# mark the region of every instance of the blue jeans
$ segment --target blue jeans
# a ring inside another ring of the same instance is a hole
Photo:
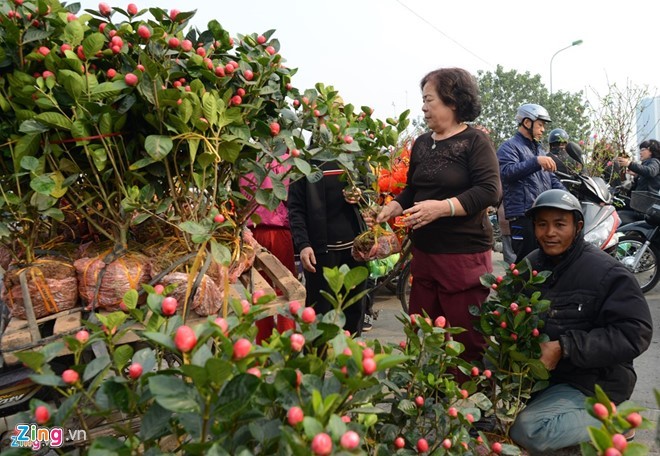
[[[520,446],[526,449],[532,454],[548,451],[552,451],[590,441],[588,426],[600,427],[602,423],[586,411],[585,400],[587,396],[572,386],[565,384],[559,384],[550,387],[543,391],[533,398],[518,416],[510,430],[510,438]]]

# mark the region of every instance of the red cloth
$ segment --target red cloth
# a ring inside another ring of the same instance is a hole
[[[262,225],[259,225],[253,229],[253,234],[256,241],[262,246],[267,249],[276,257],[296,276],[293,243],[290,230],[288,228]],[[277,315],[277,324],[272,316],[258,320],[256,323],[258,330],[256,341],[259,345],[264,340],[271,336],[273,330],[277,325],[277,330],[281,333],[287,330],[295,328],[295,320],[279,315]],[[278,296],[282,295],[281,290],[275,289]],[[264,278],[272,285],[272,281],[267,277]]]
[[[479,253],[459,254],[427,254],[413,247],[413,257],[411,265],[411,272],[413,279],[410,297],[409,314],[423,314],[424,310],[433,321],[439,316],[445,316],[449,325],[466,329],[467,331],[453,337],[466,347],[461,357],[468,361],[481,361],[485,345],[484,336],[473,328],[477,318],[469,314],[469,305],[480,306],[488,297],[489,289],[480,284],[480,276],[493,271],[491,250]]]

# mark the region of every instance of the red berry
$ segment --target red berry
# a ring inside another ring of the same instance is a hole
[[[72,384],[76,383],[79,379],[79,375],[77,371],[70,369],[66,369],[62,374],[62,380],[67,384]]]
[[[498,454],[501,453],[502,449],[502,444],[499,442],[494,442],[491,446],[491,448],[493,452]]]
[[[314,308],[310,307],[305,307],[302,313],[301,317],[303,322],[309,324],[313,323],[314,322],[316,318],[316,314]]]
[[[622,434],[618,433],[612,436],[612,441],[614,448],[622,452],[625,450],[628,444],[626,437]]]
[[[425,402],[424,398],[421,396],[417,396],[415,399],[415,403],[417,406],[418,407],[423,407],[423,406]]]
[[[299,301],[295,300],[289,302],[289,311],[293,316],[297,315],[299,310],[301,306],[301,304]]]
[[[373,358],[375,355],[374,350],[368,347],[363,349],[362,354],[363,358]]]
[[[416,445],[418,452],[422,453],[428,451],[429,447],[429,445],[426,439],[422,438],[421,438],[417,441],[417,445]]]
[[[240,338],[234,343],[233,348],[233,358],[237,360],[243,359],[248,355],[252,348],[252,344],[249,340],[244,338]]]
[[[621,456],[621,452],[618,449],[614,448],[609,448],[604,451],[603,456]]]
[[[107,3],[103,2],[102,2],[100,3],[99,4],[99,11],[102,15],[106,16],[110,16],[111,12],[111,8],[110,7]]]
[[[353,141],[353,137],[349,135],[345,135],[343,139],[344,142],[348,144],[351,144]]]
[[[257,367],[251,367],[246,370],[246,374],[247,373],[256,377],[261,378],[261,370]]]
[[[478,376],[480,372],[478,367],[475,366],[471,368],[471,375],[474,376]]]
[[[538,329],[536,328],[534,328],[531,333],[533,337],[538,337],[540,333]]]
[[[487,369],[483,371],[483,375],[487,378],[491,378],[492,374],[493,373],[489,370]]]
[[[219,65],[215,68],[215,75],[218,77],[224,77],[225,75],[225,71],[223,66]]]
[[[298,333],[293,333],[290,337],[290,341],[292,350],[299,352],[302,350],[305,344],[305,339],[303,335]]]
[[[434,324],[437,327],[444,328],[446,325],[446,319],[444,316],[440,316],[435,319]]]
[[[250,70],[246,70],[243,72],[244,78],[248,81],[249,81],[253,80],[254,76],[254,73]]]
[[[137,32],[140,37],[146,40],[147,39],[151,38],[151,33],[150,29],[146,26],[141,24],[138,28]]]
[[[260,298],[261,298],[266,295],[266,292],[262,289],[257,289],[259,290],[255,290],[252,295],[252,302],[256,304]]]
[[[301,153],[298,149],[292,149],[291,152],[291,156],[295,157],[299,157]]]
[[[506,328],[507,327],[507,323],[503,321],[503,322],[500,323],[500,327],[502,328]]]
[[[46,56],[50,53],[50,49],[48,47],[42,46],[38,48],[38,53],[44,56]]]
[[[518,339],[518,335],[516,333],[512,333],[511,335],[511,339],[514,341],[517,341]]]
[[[593,407],[593,411],[596,416],[600,419],[608,418],[609,412],[606,406],[601,403],[595,403]]]
[[[260,44],[264,44],[267,40],[265,36],[261,35],[260,34],[257,38],[257,43]]]
[[[498,283],[501,283],[503,281],[503,277],[502,276],[498,276],[496,279],[497,284]]]
[[[231,100],[232,105],[239,105],[242,103],[242,99],[240,96],[236,95],[232,97]]]
[[[163,291],[164,293],[165,287],[161,284],[156,284],[154,287],[154,292],[157,294],[162,295]]]
[[[106,74],[109,79],[113,79],[116,75],[116,70],[112,68],[111,68],[107,70]]]
[[[43,405],[39,405],[41,406],[36,407],[34,414],[35,416],[35,420],[37,424],[44,424],[48,422],[50,418],[50,413],[49,409],[45,406]]]
[[[220,327],[224,335],[227,336],[228,334],[228,324],[227,320],[221,317],[217,317],[214,321],[214,323]]]
[[[171,11],[170,9],[169,17],[171,21],[175,21],[175,20],[178,15],[180,11],[176,9],[172,9]]]
[[[466,389],[462,389],[461,388],[460,393],[463,398],[463,399],[467,399],[468,395],[469,397],[469,393]]]
[[[89,332],[85,330],[81,330],[77,332],[75,336],[77,340],[81,343],[86,343],[89,338]]]
[[[325,433],[319,433],[312,439],[311,448],[314,455],[321,456],[326,456],[331,454],[333,449],[333,445],[331,437]]]
[[[132,73],[127,73],[124,78],[125,83],[130,86],[136,86],[138,82],[138,76]]]
[[[516,312],[518,309],[518,304],[514,302],[515,303],[511,303],[509,307],[510,307],[511,311]]]
[[[189,40],[183,40],[181,43],[181,48],[186,52],[188,52],[192,50],[193,46],[192,42]]]
[[[202,57],[206,56],[206,50],[202,47],[198,47],[196,50],[197,55],[202,56]]]
[[[376,361],[372,358],[365,358],[367,359],[363,359],[362,364],[363,371],[366,375],[370,375],[374,373],[376,371],[377,367]]]
[[[242,299],[240,302],[240,303],[242,307],[242,314],[245,315],[249,313],[251,309],[251,305],[249,301],[246,299]]]
[[[638,413],[634,412],[629,414],[626,418],[626,419],[630,425],[634,428],[640,427],[643,421],[642,416]]]
[[[161,307],[163,315],[167,316],[171,316],[175,314],[177,309],[178,303],[175,297],[167,296],[169,297],[164,298]]]
[[[129,366],[128,373],[130,378],[135,380],[139,378],[142,374],[143,370],[143,368],[141,364],[136,362],[134,362]]]
[[[273,55],[277,52],[273,46],[267,46],[265,50],[268,54]]]
[[[518,276],[519,275],[519,271],[516,269],[515,268],[512,272],[512,273],[514,276]]]
[[[176,348],[184,353],[191,351],[197,343],[197,337],[193,329],[186,325],[182,325],[177,329],[174,340]]]
[[[529,314],[530,313],[532,312],[532,308],[528,306],[525,308],[525,312]]]
[[[354,431],[350,430],[345,432],[340,439],[340,445],[344,448],[348,450],[352,450],[358,447],[360,443],[360,438],[358,433]]]
[[[168,46],[170,49],[174,49],[178,48],[180,44],[180,40],[178,38],[174,37],[173,37],[168,40]]]
[[[442,443],[442,446],[446,449],[450,449],[452,445],[452,443],[450,439],[444,439]]]
[[[447,413],[449,416],[454,418],[458,416],[458,410],[454,407],[450,407],[447,411]]]
[[[134,3],[130,3],[127,7],[127,12],[131,15],[133,16],[137,14],[138,12],[138,7]]]
[[[280,127],[279,123],[275,122],[272,122],[269,127],[270,127],[270,132],[272,136],[276,136],[278,135],[280,131]]]
[[[241,88],[238,88],[236,92],[236,94],[242,97],[244,97],[246,93],[245,89]]]
[[[394,444],[395,448],[400,449],[402,449],[405,445],[405,441],[403,437],[398,437],[394,440]]]
[[[224,68],[226,73],[229,74],[233,73],[235,69],[230,63],[227,63]]]
[[[224,222],[225,221],[225,217],[221,214],[220,213],[215,215],[213,220],[214,220],[215,223],[220,224]]]

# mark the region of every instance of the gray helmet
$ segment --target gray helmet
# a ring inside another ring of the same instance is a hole
[[[547,110],[543,107],[539,105],[535,104],[522,104],[518,109],[515,118],[516,123],[520,125],[526,117],[533,121],[540,120],[547,122],[551,122],[551,119]]]
[[[564,130],[560,128],[557,128],[552,130],[549,134],[549,138],[548,140],[549,144],[558,143],[567,143],[569,139],[569,137],[568,133]]]
[[[537,209],[544,208],[554,208],[569,211],[576,212],[578,216],[578,220],[583,220],[583,213],[581,205],[578,199],[568,191],[559,189],[552,189],[543,192],[537,197],[532,206],[524,213],[528,217],[532,217]]]

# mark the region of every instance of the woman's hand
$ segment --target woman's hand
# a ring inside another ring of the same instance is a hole
[[[415,229],[422,227],[430,223],[444,215],[446,211],[444,207],[449,205],[446,201],[432,200],[427,200],[425,201],[415,203],[413,207],[403,211],[404,215],[410,215],[405,220],[406,225]]]
[[[380,223],[385,222],[391,218],[402,214],[403,210],[399,203],[395,201],[392,201],[386,205],[382,207],[376,218],[375,223]],[[365,218],[365,222],[371,227],[369,223]]]
[[[300,255],[300,259],[304,269],[315,274],[316,270],[315,266],[316,264],[316,260],[314,252],[312,247],[306,247],[301,250]]]
[[[562,357],[562,350],[559,341],[548,341],[540,344],[541,350],[541,355],[540,360],[549,371],[554,370]]]

